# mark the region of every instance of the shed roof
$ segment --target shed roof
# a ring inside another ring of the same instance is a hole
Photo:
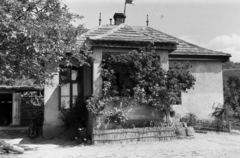
[[[142,42],[167,43],[174,44],[176,45],[176,49],[169,54],[172,55],[184,56],[186,55],[199,56],[218,56],[225,57],[229,58],[232,55],[223,52],[210,50],[190,43],[185,41],[169,35],[157,30],[147,26],[130,26],[125,24],[122,24],[118,25],[104,25],[98,26],[92,29],[80,36],[78,40],[79,43],[81,43],[88,39],[91,41],[105,41],[112,42],[116,41],[131,42],[137,42],[135,41]]]
[[[0,92],[16,92],[31,91],[42,91],[45,89],[42,87],[26,86],[0,86]]]

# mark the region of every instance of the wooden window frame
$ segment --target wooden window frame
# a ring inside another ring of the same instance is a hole
[[[61,98],[62,98],[61,93],[62,84],[70,84],[69,104],[69,108],[65,108],[68,109],[74,108],[73,107],[73,84],[77,83],[81,90],[80,89],[81,94],[77,94],[77,96],[82,96],[83,90],[82,88],[83,84],[82,86],[83,74],[83,69],[82,67],[76,68],[78,67],[60,67],[61,69],[59,73],[59,109],[62,109],[62,105]],[[70,79],[63,80],[61,77],[62,75],[62,69],[70,69]],[[72,80],[72,70],[76,70],[78,74],[77,75],[76,80]]]

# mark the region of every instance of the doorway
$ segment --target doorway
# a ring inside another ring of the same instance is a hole
[[[12,93],[0,93],[0,126],[9,126],[11,124],[12,120]]]

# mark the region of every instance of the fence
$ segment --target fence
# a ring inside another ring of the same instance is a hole
[[[231,130],[231,123],[229,121],[225,121],[224,123],[224,121],[216,120],[197,120],[194,126],[194,129],[197,130],[215,131],[222,132],[230,132]]]
[[[176,139],[175,129],[172,127],[150,127],[148,128],[142,128],[124,129],[104,130],[95,130],[94,129],[92,138],[94,144],[104,143],[121,142],[144,141],[166,141]]]

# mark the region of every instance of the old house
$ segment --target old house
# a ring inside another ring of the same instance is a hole
[[[147,26],[130,26],[123,23],[125,18],[125,15],[117,13],[114,17],[114,25],[101,25],[89,30],[88,32],[79,37],[79,44],[84,44],[90,46],[96,58],[91,66],[84,66],[80,68],[64,68],[62,72],[59,73],[56,69],[51,72],[55,74],[51,85],[46,84],[45,87],[44,97],[45,99],[44,124],[43,128],[45,136],[58,134],[63,129],[61,120],[59,119],[59,115],[62,101],[66,101],[70,103],[66,107],[71,108],[74,102],[74,96],[80,96],[83,101],[88,97],[92,95],[102,95],[102,78],[100,72],[100,65],[104,52],[121,53],[125,53],[145,46],[150,43],[154,43],[156,50],[161,56],[162,67],[167,70],[171,61],[189,61],[192,67],[191,67],[190,71],[196,78],[196,82],[194,88],[187,93],[181,93],[182,101],[181,105],[174,105],[174,110],[182,116],[190,112],[196,114],[199,119],[207,119],[212,111],[212,105],[216,102],[223,103],[223,88],[222,63],[228,61],[231,55],[216,51],[209,50],[171,36]],[[91,124],[91,119],[89,118],[89,124]],[[70,74],[67,78],[66,74]]]

